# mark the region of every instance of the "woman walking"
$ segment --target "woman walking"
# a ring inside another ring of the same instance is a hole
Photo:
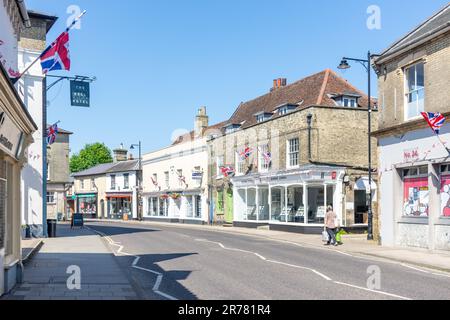
[[[336,240],[336,229],[338,228],[337,221],[337,216],[332,207],[333,206],[329,206],[326,213],[325,220],[325,225],[324,227],[327,232],[329,236],[329,240],[327,244],[325,245],[329,245],[338,246],[338,244]]]

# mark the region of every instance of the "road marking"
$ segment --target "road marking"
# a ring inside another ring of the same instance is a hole
[[[262,260],[271,263],[278,264],[290,267],[295,268],[306,270],[308,270],[328,281],[331,281],[332,279],[314,269],[302,266],[295,265],[282,262],[274,260],[269,260],[265,257],[258,253],[250,251],[234,248],[229,248],[223,245],[222,243],[218,242],[211,241],[204,239],[196,239],[196,241],[210,243],[218,245],[223,249],[225,250],[241,252],[251,254],[256,256]]]
[[[100,235],[107,240],[110,245],[115,246],[119,248],[117,252],[113,251],[114,255],[120,255],[136,257],[131,265],[132,268],[150,273],[156,275],[157,277],[154,287],[152,289],[153,292],[170,300],[179,300],[174,297],[159,290],[161,284],[163,279],[163,274],[159,272],[141,267],[137,266],[137,264],[140,260],[140,257],[123,251],[124,247],[120,242],[116,242],[109,236],[108,236],[102,232],[86,227],[90,230]]]
[[[431,272],[417,268],[403,263],[402,262],[401,266],[414,270],[418,271],[423,273],[430,274]]]
[[[413,299],[397,295],[393,294],[387,292],[374,290],[358,286],[345,283],[336,281],[333,282],[336,284],[346,286],[362,290],[370,292],[388,296],[398,298],[404,300],[413,300]]]

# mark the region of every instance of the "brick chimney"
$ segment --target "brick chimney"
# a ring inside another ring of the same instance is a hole
[[[288,79],[284,78],[273,79],[273,88],[272,86],[271,91],[273,91],[282,87],[285,87],[287,84],[287,80]]]
[[[127,161],[128,157],[128,150],[124,148],[124,145],[122,144],[121,143],[120,147],[114,150],[113,149],[114,159],[114,163],[125,161]]]
[[[195,124],[194,128],[196,137],[201,136],[202,136],[204,132],[207,128],[209,125],[209,118],[207,114],[206,107],[204,106],[200,108],[199,109],[195,119]]]

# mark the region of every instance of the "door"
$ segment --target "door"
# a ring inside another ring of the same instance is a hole
[[[233,223],[233,191],[230,189],[228,189],[226,193],[226,201],[225,218],[225,222],[228,223]]]

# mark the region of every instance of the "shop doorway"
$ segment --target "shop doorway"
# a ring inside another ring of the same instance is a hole
[[[225,222],[228,223],[233,223],[233,191],[230,189],[228,189],[226,193],[226,203],[225,218]]]

